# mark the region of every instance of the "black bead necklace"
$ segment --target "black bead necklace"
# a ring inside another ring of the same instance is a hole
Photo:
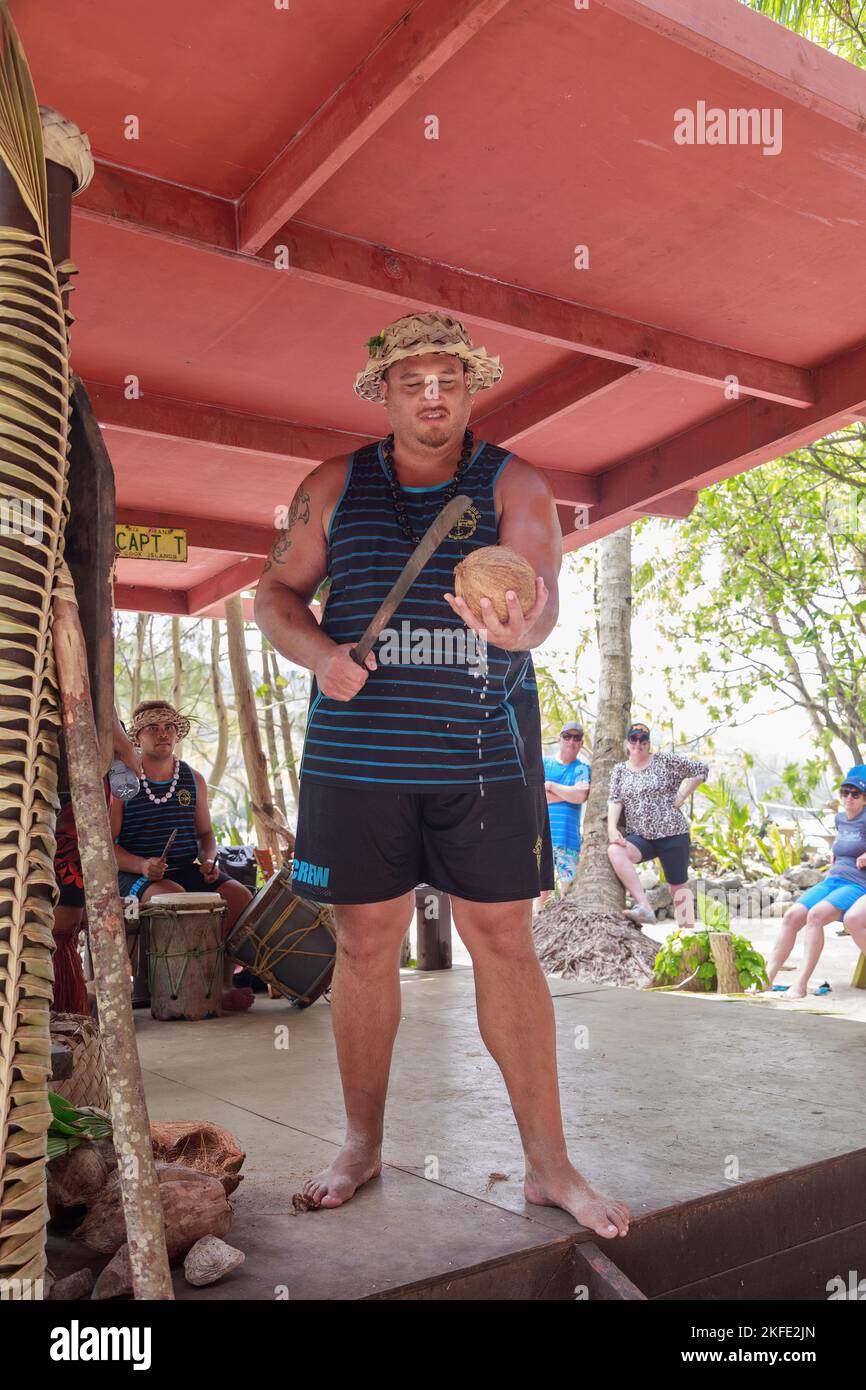
[[[423,537],[417,534],[411,524],[396,476],[393,454],[394,438],[393,434],[389,434],[383,442],[383,459],[397,519],[405,536],[417,547]],[[442,494],[442,506],[456,496],[473,453],[474,437],[472,431],[467,429],[464,435],[464,440],[458,465],[452,480]]]

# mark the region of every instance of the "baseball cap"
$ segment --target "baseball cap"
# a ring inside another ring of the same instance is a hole
[[[573,731],[582,736],[584,732],[583,727],[579,722],[571,721],[563,725],[560,731],[560,734]]]
[[[650,730],[648,726],[642,723],[635,723],[629,727],[626,737],[630,738],[636,735],[650,735]]]
[[[857,791],[866,792],[866,765],[857,765],[852,767],[842,783],[839,789],[850,787]]]

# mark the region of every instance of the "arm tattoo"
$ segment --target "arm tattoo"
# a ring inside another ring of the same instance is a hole
[[[281,565],[291,545],[292,531],[297,523],[308,524],[310,517],[310,496],[303,483],[298,489],[291,503],[288,520],[285,530],[281,531],[274,543],[271,553],[264,568],[263,573],[267,573],[273,564]]]

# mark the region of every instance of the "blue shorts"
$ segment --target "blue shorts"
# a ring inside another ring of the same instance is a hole
[[[844,879],[831,875],[802,894],[797,901],[799,905],[810,908],[825,900],[838,909],[842,916],[866,893],[866,888]]]

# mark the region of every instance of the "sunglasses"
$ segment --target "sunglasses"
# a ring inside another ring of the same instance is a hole
[[[582,742],[583,740],[583,736],[575,733],[564,733],[559,736],[563,740]]]
[[[642,735],[640,736],[629,736],[627,742],[634,744],[648,744],[650,740],[648,735]]]
[[[858,798],[866,795],[862,790],[850,789],[841,789],[840,792],[841,797],[845,798],[850,797]]]

